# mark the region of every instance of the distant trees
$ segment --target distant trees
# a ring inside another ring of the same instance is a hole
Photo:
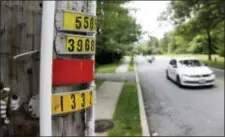
[[[171,21],[175,24],[175,29],[164,36],[160,41],[160,47],[165,53],[169,52],[176,53],[208,53],[208,59],[211,60],[211,54],[217,53],[224,57],[224,23],[225,15],[224,10],[225,6],[224,4],[224,0],[218,0],[214,1],[208,0],[204,1],[200,0],[188,0],[186,1],[172,1],[168,7],[166,11],[163,12],[159,18],[159,20],[164,21]]]

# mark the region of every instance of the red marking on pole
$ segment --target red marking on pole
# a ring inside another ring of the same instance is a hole
[[[69,85],[79,83],[86,83],[90,82],[94,80],[94,71],[93,73],[94,61],[92,60],[88,60],[70,59],[54,59],[53,62],[53,70],[52,74],[53,86],[65,85]]]

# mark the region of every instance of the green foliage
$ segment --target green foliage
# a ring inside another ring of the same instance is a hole
[[[214,30],[212,32],[212,36],[216,37],[214,38],[215,44],[217,48],[215,51],[221,56],[224,57],[224,51],[225,53],[224,49],[225,51],[224,46],[224,22],[223,22],[219,24],[218,24]]]
[[[159,52],[159,42],[157,38],[153,36],[149,36],[150,40],[149,39],[147,52],[149,54],[158,54]]]
[[[132,55],[131,60],[129,64],[128,71],[130,72],[134,72],[134,57]]]
[[[121,5],[125,2],[105,2],[105,0],[103,5],[101,5],[101,2],[98,2],[97,12],[101,14],[101,9],[103,9],[105,15],[99,14],[98,28],[101,28],[101,31],[97,33],[96,50],[96,62],[99,64],[105,64],[117,61],[119,61],[122,56],[126,54],[126,51],[131,51],[133,50],[133,46],[132,44],[138,40],[141,34],[141,27],[140,25],[136,23],[135,19],[129,15],[128,16],[129,10],[125,8],[124,9]]]
[[[202,35],[198,35],[194,38],[193,39],[189,44],[191,46],[188,48],[188,52],[196,54],[199,53],[205,53],[203,54],[207,53],[205,45],[207,45],[206,36]]]
[[[169,39],[169,35],[170,34],[166,33],[163,38],[159,40],[159,43],[160,53],[164,53],[164,54],[168,53],[169,48],[168,47]]]
[[[224,47],[221,47],[219,52],[218,53],[221,57],[225,57],[225,51],[224,53],[225,49]]]
[[[158,19],[162,21],[172,21],[176,26],[174,30],[166,34],[159,42],[159,46],[161,50],[165,53],[207,53],[209,56],[209,60],[211,60],[211,54],[218,53],[216,54],[224,55],[224,9],[225,5],[223,0],[211,1],[193,0],[187,1],[172,1],[166,11],[164,11]]]
[[[135,46],[135,50],[136,50],[138,54],[147,55],[147,54],[151,54],[151,53],[150,49],[152,48],[148,47],[146,43],[139,43],[139,44]]]

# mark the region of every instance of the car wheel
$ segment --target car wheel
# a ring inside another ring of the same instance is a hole
[[[167,79],[171,79],[170,78],[168,74],[168,70],[166,70],[166,75]]]
[[[177,76],[176,79],[176,81],[179,87],[182,87],[181,81],[179,76]]]

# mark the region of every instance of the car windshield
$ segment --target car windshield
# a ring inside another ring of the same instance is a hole
[[[182,65],[190,67],[198,67],[202,66],[202,63],[198,60],[181,60],[178,62]]]

